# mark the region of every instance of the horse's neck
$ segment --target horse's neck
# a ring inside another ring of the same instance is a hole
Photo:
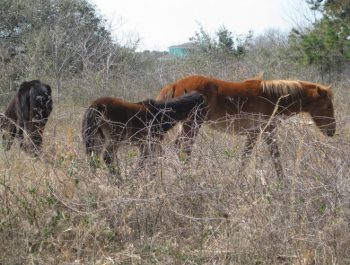
[[[150,123],[154,129],[155,128],[161,129],[164,133],[170,129],[175,125],[177,121],[182,120],[182,111],[176,110],[178,111],[173,111],[173,106],[170,102],[170,104],[165,104],[158,102],[151,102],[153,103],[149,107],[148,105],[146,116],[147,123]]]
[[[166,122],[176,121],[180,121],[186,119],[186,118],[189,114],[189,113],[194,107],[194,105],[190,105],[186,104],[182,105],[182,109],[181,107],[180,109],[178,105],[168,104],[170,105],[165,105],[162,109],[163,114],[161,114],[162,116],[162,120]]]

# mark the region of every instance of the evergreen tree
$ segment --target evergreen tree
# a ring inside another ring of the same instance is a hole
[[[233,39],[232,32],[231,32],[223,26],[218,30],[219,31],[215,34],[218,36],[218,48],[225,51],[229,51],[229,52],[234,50],[234,43]]]
[[[236,56],[240,56],[244,55],[251,41],[252,37],[252,33],[250,32],[245,36],[241,36],[234,34],[230,31],[224,26],[220,27],[216,33],[212,37],[208,32],[207,33],[201,25],[199,31],[200,32],[195,32],[195,36],[190,38],[190,42],[191,41],[195,44],[196,50],[202,53],[214,53],[216,54],[221,53],[224,55],[227,53]]]
[[[300,48],[301,52],[302,63],[316,65],[322,74],[326,73],[333,70],[341,70],[342,64],[350,60],[350,0],[306,0],[312,10],[318,11],[322,14],[322,18],[309,28],[302,32],[294,29],[291,34],[290,39],[296,49]]]

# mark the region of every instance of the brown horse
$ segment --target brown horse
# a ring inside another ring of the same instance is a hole
[[[207,98],[209,114],[208,112],[207,120],[214,121],[211,126],[216,129],[222,129],[226,131],[230,129],[237,133],[248,135],[243,153],[241,169],[243,169],[247,159],[250,155],[259,135],[264,136],[268,145],[270,146],[270,151],[275,167],[277,174],[280,178],[283,176],[283,171],[278,147],[275,136],[278,117],[285,118],[301,112],[306,112],[310,114],[313,120],[321,131],[328,136],[335,135],[336,125],[332,100],[333,96],[331,89],[320,84],[302,81],[280,80],[271,80],[253,79],[242,82],[229,82],[202,76],[189,76],[166,86],[161,90],[157,98],[159,100],[164,100],[180,96],[186,91],[198,91],[205,94],[206,89],[214,85],[217,89],[217,97]],[[182,130],[177,139],[177,144],[184,147],[185,152],[190,155],[195,136],[196,136],[200,127],[192,127],[192,120],[187,120],[183,125]]]
[[[82,133],[83,139],[88,157],[93,158],[103,153],[103,159],[112,174],[116,173],[113,163],[115,158],[118,163],[116,153],[119,146],[126,143],[130,143],[139,147],[140,151],[140,156],[138,168],[143,168],[145,158],[157,151],[160,147],[159,143],[163,138],[166,132],[178,122],[186,119],[191,116],[192,121],[196,120],[199,123],[203,120],[206,112],[205,101],[203,95],[194,91],[178,98],[165,101],[146,100],[136,103],[131,103],[118,98],[106,97],[99,98],[93,102],[87,110],[83,118]]]
[[[20,147],[37,155],[40,153],[42,145],[42,140],[43,132],[49,116],[52,110],[52,105],[51,88],[49,85],[42,83],[38,80],[34,80],[22,83],[18,91],[11,100],[4,114],[1,114],[0,127],[3,133],[3,143],[5,150],[9,150],[13,143],[15,136],[20,140]],[[30,149],[24,145],[24,133],[28,136],[30,143]]]

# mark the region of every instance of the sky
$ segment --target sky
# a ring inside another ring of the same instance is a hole
[[[277,29],[281,31],[288,31],[298,23],[302,19],[307,8],[304,0],[90,0],[91,3],[95,5],[99,13],[107,19],[109,27],[117,40],[124,44],[133,43],[135,40],[140,39],[138,50],[160,50],[158,51],[168,50],[168,46],[181,44],[189,41],[189,38],[195,35],[202,26],[207,33],[214,34],[222,25],[235,34],[246,34],[251,29],[255,35],[262,34],[268,30],[273,29]]]

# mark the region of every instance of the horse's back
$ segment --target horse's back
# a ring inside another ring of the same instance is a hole
[[[106,119],[113,121],[122,122],[126,123],[130,118],[143,109],[142,103],[131,103],[119,98],[113,97],[102,97],[97,99],[91,104],[89,108],[93,108],[100,112],[104,115]]]
[[[256,79],[248,80],[241,82],[231,82],[210,77],[198,75],[194,75],[192,76],[188,76],[175,82],[168,85],[161,89],[156,99],[167,99],[180,96],[187,92],[195,90],[205,95],[207,99],[213,95],[209,94],[208,96],[208,91],[210,92],[211,87],[216,87],[218,95],[225,96],[256,96],[260,95],[262,91],[260,86],[261,80]]]

